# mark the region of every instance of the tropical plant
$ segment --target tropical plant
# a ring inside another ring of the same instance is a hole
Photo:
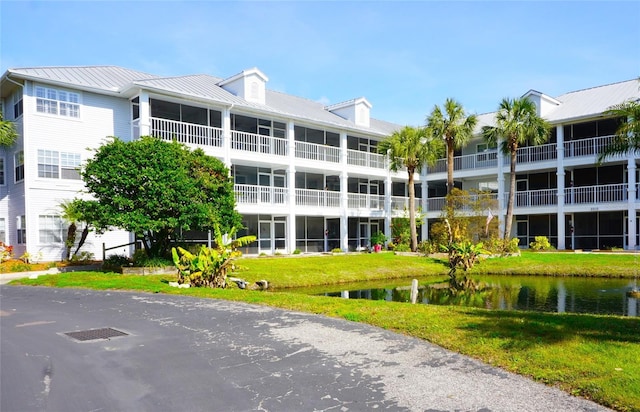
[[[527,145],[532,146],[540,145],[546,142],[549,136],[550,125],[538,115],[536,105],[525,97],[517,99],[504,98],[501,102],[495,117],[495,126],[483,126],[483,135],[491,145],[502,141],[500,149],[505,154],[510,155],[510,186],[503,239],[510,238],[512,225],[515,199],[517,151],[519,147]]]
[[[434,137],[442,139],[445,143],[446,147],[447,169],[447,194],[450,194],[454,186],[453,174],[454,170],[454,153],[456,149],[461,149],[467,145],[473,135],[473,132],[478,120],[475,114],[467,115],[462,105],[452,98],[447,98],[442,109],[437,104],[426,119],[427,126],[431,131]]]
[[[534,241],[530,243],[530,247],[532,250],[539,251],[548,250],[553,249],[553,247],[546,236],[535,236]]]
[[[640,154],[640,101],[628,101],[611,107],[603,114],[617,117],[620,122],[613,139],[598,156],[598,163],[601,164],[607,157],[629,153],[633,153]]]
[[[466,241],[454,242],[447,245],[441,245],[443,250],[448,253],[450,268],[449,276],[455,278],[455,274],[458,268],[462,268],[465,272],[472,268],[479,258],[480,254],[485,253],[482,243],[473,244],[472,242]]]
[[[18,135],[15,126],[14,122],[3,119],[2,111],[0,111],[0,147],[10,147],[14,144],[17,139]]]
[[[411,237],[411,251],[416,251],[417,247],[417,234],[414,179],[414,174],[421,171],[425,165],[433,165],[441,155],[442,151],[442,141],[439,139],[434,139],[426,128],[417,128],[406,126],[402,129],[395,132],[390,136],[383,140],[378,145],[378,149],[379,153],[388,155],[390,159],[390,170],[397,171],[402,168],[406,168],[408,176],[409,208],[409,214]]]
[[[61,218],[69,223],[67,230],[67,236],[65,240],[65,256],[66,260],[69,260],[78,253],[86,241],[91,227],[84,217],[82,207],[82,201],[79,199],[74,199],[72,200],[65,200],[60,203],[59,206],[61,210]],[[77,245],[73,253],[71,252],[73,247],[76,243],[78,224],[82,224],[83,228]]]
[[[88,160],[81,174],[88,191],[96,200],[82,201],[82,215],[98,231],[116,227],[132,232],[142,241],[144,249],[149,257],[169,257],[171,243],[179,230],[211,230],[217,223],[223,232],[229,232],[231,228],[241,226],[241,217],[235,209],[235,198],[232,180],[223,162],[199,149],[192,151],[178,142],[168,142],[146,136],[130,142],[113,138],[96,150],[95,156]]]
[[[175,247],[171,250],[173,261],[178,271],[178,284],[188,283],[196,287],[225,288],[228,274],[240,269],[234,263],[235,259],[242,255],[238,248],[251,243],[256,240],[256,236],[246,236],[234,239],[233,238],[237,230],[233,227],[227,235],[222,235],[219,225],[214,225],[215,247],[209,248],[203,245],[197,254],[180,247]]]
[[[371,235],[371,244],[374,245],[384,245],[384,244],[388,239],[388,238],[383,232],[379,231],[377,231]]]

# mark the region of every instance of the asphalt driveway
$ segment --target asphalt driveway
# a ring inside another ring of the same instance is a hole
[[[167,295],[26,287],[0,286],[0,411],[5,412],[55,411],[364,411],[375,410],[412,411],[589,411],[607,410],[596,404],[489,366],[422,341],[353,322],[247,304]],[[88,331],[101,328],[101,336],[120,334],[106,339],[95,339]]]

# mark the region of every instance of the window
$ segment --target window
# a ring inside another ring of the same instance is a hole
[[[13,95],[13,99],[12,97],[13,102],[14,118],[15,119],[19,118],[23,113],[23,99],[22,88],[19,88]]]
[[[61,152],[49,150],[44,150],[38,149],[38,177],[45,178],[56,178],[80,180],[80,176],[79,169],[81,160],[80,159],[80,154],[77,153]]]
[[[5,243],[6,243],[6,222],[4,218],[0,218],[0,242]]]
[[[5,172],[4,161],[4,157],[0,157],[0,185],[5,185]]]
[[[79,94],[55,89],[36,86],[36,112],[75,118],[79,118]]]
[[[131,102],[132,102],[132,120],[135,120],[139,118],[140,116],[140,110],[139,97],[135,97]]]
[[[15,182],[23,181],[24,177],[24,151],[20,151],[15,153],[14,157],[15,173]]]
[[[25,244],[26,242],[26,220],[24,215],[20,216],[18,216],[17,221],[17,244]]]
[[[60,216],[50,215],[39,215],[39,242],[44,244],[57,243],[63,243],[65,239],[67,228],[65,223]]]

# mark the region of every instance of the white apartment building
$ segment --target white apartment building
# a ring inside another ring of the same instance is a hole
[[[238,211],[243,215],[244,234],[254,234],[259,239],[244,252],[254,254],[328,251],[337,248],[350,251],[369,246],[370,235],[378,230],[391,234],[391,218],[405,216],[407,201],[406,172],[390,172],[385,157],[377,153],[377,143],[402,126],[371,118],[371,104],[363,97],[330,106],[267,89],[268,77],[255,67],[225,79],[204,75],[162,77],[114,66],[48,67],[8,69],[0,80],[0,95],[5,119],[15,121],[20,137],[14,146],[0,151],[0,240],[13,245],[17,257],[26,251],[45,260],[59,260],[63,255],[66,226],[59,213],[61,201],[84,195],[78,169],[108,135],[130,141],[144,135],[176,140],[221,159],[230,169],[234,179]],[[533,91],[526,93],[555,128],[549,145],[519,149],[518,188],[514,232],[525,246],[537,235],[547,235],[558,248],[592,249],[606,247],[638,248],[639,240],[638,157],[631,155],[609,159],[598,168],[594,160],[615,129],[614,121],[601,115],[611,105],[640,97],[636,80],[569,93],[555,98]],[[478,138],[455,157],[455,183],[464,189],[486,189],[494,192],[500,206],[492,214],[504,218],[508,181],[508,162]],[[416,177],[417,203],[427,218],[420,237],[427,238],[429,224],[438,218],[444,201],[446,171],[443,159]],[[104,247],[110,248],[134,241],[132,234],[116,230],[100,235],[92,235],[84,248],[100,259]],[[492,113],[480,115],[481,125],[491,124]],[[131,253],[131,248],[124,247],[106,253]]]

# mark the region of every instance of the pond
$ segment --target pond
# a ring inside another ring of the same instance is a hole
[[[478,291],[457,291],[449,288],[447,278],[436,281],[432,278],[419,280],[418,303],[427,304],[465,306],[497,310],[517,310],[567,313],[586,313],[630,316],[635,317],[640,316],[640,300],[627,296],[627,292],[639,286],[640,282],[633,279],[617,279],[562,277],[540,277],[481,276],[472,278],[479,287]],[[411,280],[397,280],[393,285],[378,283],[374,284],[366,283],[343,285],[329,289],[298,290],[305,293],[354,299],[364,299],[409,302]]]

